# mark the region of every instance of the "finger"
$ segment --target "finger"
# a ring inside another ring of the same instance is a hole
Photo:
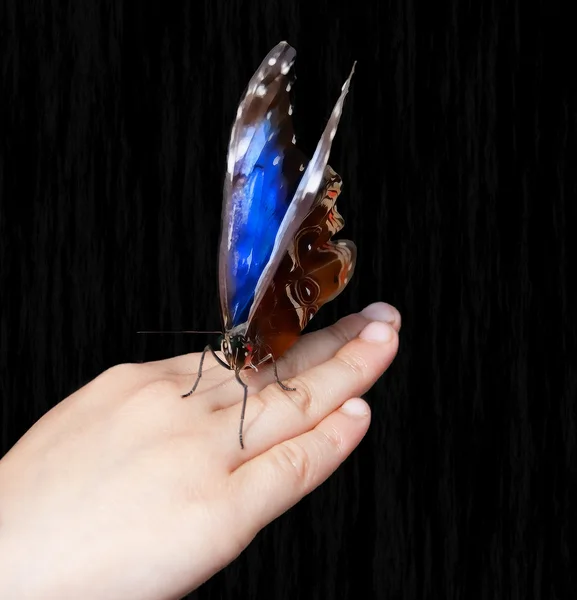
[[[336,323],[322,330],[303,335],[297,344],[287,352],[286,356],[279,360],[279,369],[283,366],[288,376],[292,376],[301,370],[300,365],[306,363],[308,368],[314,364],[319,364],[333,354],[336,349],[357,335],[368,322],[375,320],[389,323],[398,333],[401,325],[401,316],[396,308],[389,304],[382,302],[377,302],[367,306],[359,313],[347,316]],[[178,376],[183,375],[188,378],[197,375],[201,352],[195,352],[164,359],[142,363],[155,370]],[[203,366],[203,373],[220,366],[209,351]],[[231,374],[225,371],[222,379],[230,378]],[[303,353],[307,356],[306,360],[299,358]],[[330,346],[327,351],[327,342]],[[324,353],[319,356],[319,351]]]
[[[331,358],[337,350],[356,337],[371,320],[375,320],[389,323],[398,332],[400,328],[401,317],[397,309],[391,305],[383,302],[377,302],[367,306],[360,313],[348,315],[329,327],[304,335],[277,363],[278,372],[281,379],[292,377]],[[194,393],[185,400],[206,404],[209,410],[216,411],[233,406],[242,401],[244,390],[237,382],[232,372],[226,369],[216,361],[212,353],[207,352],[203,363],[202,376]],[[196,381],[202,352],[196,352],[144,364],[166,377],[173,378],[184,394],[190,391]],[[240,377],[247,383],[249,395],[257,393],[276,379],[271,363],[255,371],[244,371]]]
[[[371,321],[381,321],[389,323],[399,334],[401,328],[402,320],[400,313],[394,306],[383,302],[376,302],[369,305],[359,313]]]
[[[370,410],[365,401],[358,397],[347,401],[337,410],[328,415],[310,431],[280,443],[257,457],[243,464],[231,474],[232,496],[235,500],[234,526],[247,525],[246,538],[251,539],[263,527],[295,504],[327,479],[349,455],[366,434],[370,421]]]
[[[390,324],[398,333],[400,328],[401,318],[399,312],[392,306],[383,302],[377,302],[368,306],[359,313],[350,315],[340,320],[336,323],[322,330],[305,335],[278,362],[279,377],[284,378],[292,377],[305,370],[324,362],[333,356],[338,350],[357,336],[370,321],[379,321]],[[269,366],[267,382],[274,381],[274,373]]]
[[[362,331],[360,335],[338,350],[334,357],[285,382],[295,391],[285,391],[273,382],[259,393],[248,398],[244,427],[245,449],[241,451],[232,433],[239,424],[240,409],[238,405],[222,411],[223,421],[219,429],[222,436],[221,445],[228,453],[231,466],[248,459],[287,439],[294,437],[314,427],[348,398],[362,395],[372,386],[388,367],[394,358],[398,347],[398,334],[390,325],[380,322],[371,322]]]
[[[399,312],[391,305],[381,302],[377,302],[368,306],[359,313],[346,316],[334,324],[321,330],[304,335],[298,341],[286,354],[277,361],[279,379],[284,380],[324,362],[334,356],[337,350],[356,337],[368,323],[374,320],[389,323],[398,332],[402,321]],[[273,364],[269,364],[259,368],[259,372],[249,371],[242,372],[241,377],[248,387],[248,394],[251,395],[259,392],[275,380]],[[220,410],[233,405],[242,400],[243,392],[242,388],[235,382],[240,392],[235,396],[220,394],[213,404],[214,410]]]

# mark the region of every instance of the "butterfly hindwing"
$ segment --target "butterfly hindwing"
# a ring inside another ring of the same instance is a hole
[[[255,313],[248,330],[248,337],[256,341],[253,362],[257,364],[270,354],[275,359],[283,355],[290,346],[297,341],[299,335],[321,306],[335,298],[346,286],[353,275],[356,258],[356,246],[352,241],[346,240],[331,241],[332,236],[342,229],[344,222],[336,207],[336,202],[341,186],[341,178],[327,165],[323,178],[323,182],[312,207],[288,247],[273,279]]]

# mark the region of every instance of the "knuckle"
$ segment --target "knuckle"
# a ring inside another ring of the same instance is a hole
[[[311,476],[311,467],[312,465],[310,457],[303,447],[289,440],[273,448],[272,453],[272,458],[276,467],[284,478],[285,475],[290,478],[293,484],[306,489]]]
[[[105,389],[112,388],[121,389],[132,388],[139,385],[143,380],[147,381],[146,370],[142,364],[134,363],[125,363],[112,366],[103,371],[94,379],[87,384],[85,388],[92,389]]]
[[[335,427],[328,430],[318,431],[318,437],[319,435],[318,444],[320,446],[329,446],[331,453],[340,455],[343,451],[343,437],[339,431]]]
[[[250,414],[254,416],[255,418],[265,411],[269,403],[263,396],[263,392],[257,394],[249,394],[247,400],[247,407],[248,405],[247,412],[250,408]]]
[[[361,330],[364,323],[362,319],[357,315],[348,315],[327,328],[328,333],[334,338],[338,345],[343,346],[354,338],[357,332]]]
[[[286,404],[297,408],[298,412],[304,415],[308,415],[311,413],[313,404],[313,393],[308,383],[303,378],[297,377],[289,380],[286,384],[289,387],[295,389],[287,390],[282,389],[276,382],[271,384],[261,392],[263,402],[270,405],[274,405],[280,403]]]
[[[177,382],[172,379],[165,377],[157,377],[142,383],[140,393],[144,396],[161,396],[168,395],[177,397],[184,393],[182,390],[182,385],[178,385]]]
[[[364,378],[368,367],[367,362],[359,353],[348,351],[346,352],[338,353],[334,359],[337,367],[340,371],[344,371],[352,376],[356,379]]]
[[[283,391],[293,405],[303,414],[310,414],[313,404],[313,392],[308,382],[303,377],[298,377],[290,380],[290,387],[295,389],[291,391]]]
[[[133,363],[123,363],[114,365],[105,370],[100,376],[111,379],[116,378],[131,378],[138,375],[142,373],[143,369],[141,364]]]

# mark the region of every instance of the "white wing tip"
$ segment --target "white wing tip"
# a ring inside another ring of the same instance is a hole
[[[349,75],[347,79],[344,83],[341,89],[342,92],[348,92],[349,87],[353,76],[355,72],[357,61],[354,61],[354,62]]]

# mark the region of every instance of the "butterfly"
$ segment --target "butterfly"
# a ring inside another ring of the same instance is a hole
[[[221,360],[209,344],[203,349],[196,381],[186,397],[195,391],[200,381],[206,353],[210,352],[221,365],[233,371],[244,392],[239,429],[240,446],[244,449],[243,428],[248,389],[240,376],[240,370],[251,368],[255,370],[270,359],[273,363],[276,382],[286,391],[295,391],[280,382],[275,363],[297,340],[301,332],[322,305],[336,297],[346,286],[353,274],[356,258],[356,245],[348,240],[330,241],[345,223],[334,205],[341,189],[341,179],[328,164],[328,158],[355,66],[346,80],[310,162],[296,146],[291,116],[290,90],[294,80],[292,73],[296,52],[287,42],[281,42],[270,51],[250,80],[238,108],[231,133],[227,158],[218,264],[220,304],[223,324],[220,349],[225,360]]]

